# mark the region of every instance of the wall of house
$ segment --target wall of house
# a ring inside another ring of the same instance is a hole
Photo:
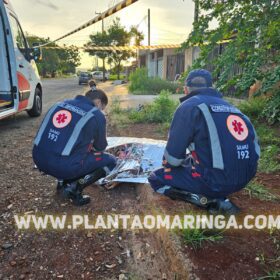
[[[138,67],[147,67],[148,69],[149,76],[153,77],[157,76],[164,79],[174,80],[176,74],[180,74],[185,71],[192,66],[193,62],[199,55],[200,51],[199,47],[195,47],[187,49],[182,53],[178,53],[177,49],[171,48],[160,50],[153,50],[149,51],[145,50],[140,50],[138,54],[139,58],[140,58],[138,62]],[[150,60],[147,58],[150,54]]]

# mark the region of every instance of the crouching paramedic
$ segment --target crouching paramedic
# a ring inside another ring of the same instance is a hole
[[[173,198],[182,199],[213,211],[235,213],[239,211],[238,207],[228,200],[227,196],[242,189],[255,176],[260,152],[257,136],[249,119],[239,110],[224,100],[219,92],[212,87],[212,78],[209,72],[202,69],[190,71],[185,83],[185,90],[186,96],[181,99],[181,104],[177,109],[174,115],[164,156],[163,168],[153,172],[149,178],[149,182],[155,191]],[[186,148],[189,152],[186,157]]]
[[[33,154],[33,159],[39,170],[58,179],[58,193],[69,198],[77,205],[89,204],[90,198],[82,194],[82,189],[103,177],[115,167],[115,158],[111,155],[103,152],[107,146],[106,133],[106,119],[102,112],[108,103],[108,99],[106,95],[102,90],[98,90],[94,87],[83,96],[79,95],[75,99],[66,100],[53,106],[46,115],[41,125],[34,141]]]

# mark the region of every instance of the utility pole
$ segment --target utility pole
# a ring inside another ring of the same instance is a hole
[[[194,23],[197,23],[199,19],[199,0],[194,0],[195,5],[194,18]]]
[[[103,81],[105,81],[105,58],[102,58],[103,66]],[[104,29],[104,18],[102,18],[102,34],[103,34],[105,30]],[[97,12],[94,13],[100,15],[103,13]]]
[[[148,46],[152,45],[151,44],[151,34],[150,29],[151,31],[151,24],[150,26],[151,22],[151,18],[150,9],[148,9]]]
[[[150,9],[148,9],[148,46],[152,45],[151,44],[151,16]],[[149,69],[151,65],[150,64],[150,49],[148,49],[147,52],[147,57],[148,57],[147,62],[148,76],[150,71],[149,70]]]

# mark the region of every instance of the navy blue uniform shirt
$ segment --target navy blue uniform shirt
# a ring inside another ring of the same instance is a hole
[[[236,189],[247,184],[248,181],[255,175],[260,152],[257,136],[253,127],[249,119],[236,108],[223,99],[221,94],[217,90],[210,88],[205,88],[193,92],[182,99],[181,104],[177,109],[174,115],[164,156],[169,166],[174,167],[183,165],[186,158],[186,149],[192,152],[194,167],[209,186],[221,186]]]

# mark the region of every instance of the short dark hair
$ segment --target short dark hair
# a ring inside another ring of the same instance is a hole
[[[96,83],[93,79],[88,82],[89,87],[92,87],[90,88],[95,87],[96,89]]]
[[[92,101],[97,100],[95,99],[100,99],[102,104],[104,104],[106,107],[108,103],[108,98],[105,92],[99,89],[96,90],[90,90],[87,92],[86,92],[85,96]]]

